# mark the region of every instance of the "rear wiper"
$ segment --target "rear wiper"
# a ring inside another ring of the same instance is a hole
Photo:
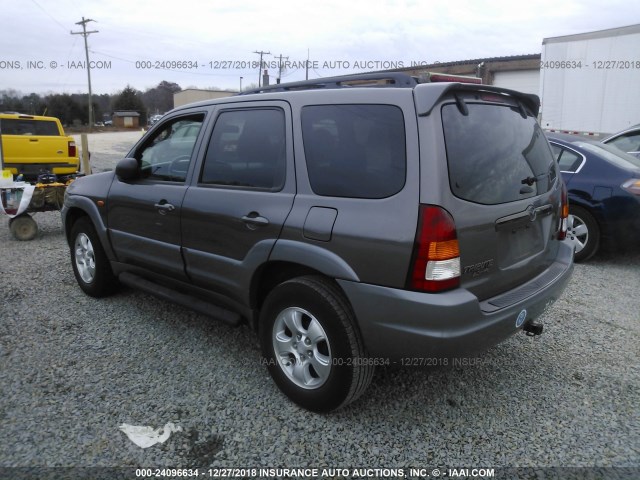
[[[521,183],[527,185],[531,186],[538,181],[536,177],[532,176],[528,177],[525,177],[527,178],[521,180]]]

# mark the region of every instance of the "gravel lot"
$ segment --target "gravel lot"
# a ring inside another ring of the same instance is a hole
[[[67,467],[270,467],[365,468],[608,467],[631,467],[636,479],[640,473],[640,252],[601,255],[586,265],[577,265],[569,288],[544,319],[545,333],[534,339],[519,334],[465,365],[423,369],[380,368],[364,398],[331,416],[308,413],[288,401],[269,378],[253,335],[244,327],[235,329],[131,289],[101,301],[85,296],[75,283],[58,212],[35,214],[41,232],[32,242],[18,242],[11,237],[5,218],[0,219],[0,479],[4,467],[62,466]],[[109,170],[139,136],[141,132],[96,134],[90,137],[94,170]],[[131,442],[117,427],[123,423],[161,427],[169,421],[183,428],[165,443],[143,450]]]

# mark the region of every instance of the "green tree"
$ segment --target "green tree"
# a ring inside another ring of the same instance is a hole
[[[46,109],[46,104],[41,96],[35,93],[30,94],[22,97],[22,102],[23,108],[25,113],[32,115],[43,115]]]
[[[97,112],[95,116],[96,121],[102,121],[105,119],[105,115],[109,118],[111,114],[112,97],[108,94],[101,94],[99,95],[94,95],[94,103],[96,106],[95,111]]]
[[[88,123],[88,111],[87,104],[88,94],[71,94],[71,97],[75,103],[79,105],[84,109],[84,114],[83,112],[80,119],[84,125],[85,124]],[[92,97],[92,107],[94,115],[94,121],[102,121],[102,110],[99,105],[97,101],[98,96],[94,94]]]
[[[16,90],[10,89],[0,91],[0,111],[5,112],[11,111],[23,113],[23,105],[20,97],[21,93]]]
[[[129,85],[127,85],[119,94],[114,97],[112,105],[114,111],[134,111],[140,113],[140,124],[146,124],[146,110],[142,98],[142,93]]]
[[[174,94],[182,90],[182,88],[176,83],[166,81],[162,81],[155,87],[146,90],[142,96],[144,104],[148,111],[153,114],[162,114],[174,108],[173,98]]]
[[[88,118],[87,108],[75,101],[71,95],[67,94],[51,94],[45,97],[44,102],[46,106],[46,115],[53,116],[59,118],[63,125],[70,125],[74,123],[86,123]]]

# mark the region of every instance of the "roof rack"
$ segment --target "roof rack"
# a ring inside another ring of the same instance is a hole
[[[402,88],[411,88],[419,83],[418,79],[404,73],[392,72],[383,72],[379,73],[371,73],[347,75],[342,76],[321,78],[310,80],[265,86],[247,90],[238,94],[242,95],[260,93],[290,91],[316,89],[330,89],[354,87],[379,87]]]
[[[422,73],[418,76],[411,76],[405,73],[395,72],[378,72],[374,73],[355,74],[333,77],[321,78],[310,80],[265,86],[247,90],[237,95],[243,95],[261,93],[319,89],[329,89],[363,87],[408,88],[412,88],[421,83],[442,82],[449,82],[481,84],[482,79],[474,77],[428,72]]]

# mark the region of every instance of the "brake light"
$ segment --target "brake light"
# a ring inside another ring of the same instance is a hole
[[[562,185],[561,198],[560,219],[558,233],[558,239],[563,240],[566,238],[568,226],[569,207],[568,196],[566,186],[563,181]]]
[[[461,83],[482,84],[482,79],[480,78],[460,75],[456,75],[439,73],[428,73],[427,75],[428,81],[433,82],[457,82]]]
[[[640,195],[640,179],[630,179],[621,185],[621,189],[622,188],[632,194],[636,195]]]
[[[505,102],[505,98],[504,96],[489,94],[481,94],[480,96],[481,100],[489,102],[499,103],[503,103]]]
[[[68,157],[76,157],[77,155],[77,150],[76,145],[74,141],[69,141],[68,144]]]
[[[415,290],[433,293],[440,292],[458,287],[460,283],[460,269],[459,247],[454,220],[449,213],[440,207],[425,205],[421,205],[414,249],[411,276],[409,283],[410,288]]]

